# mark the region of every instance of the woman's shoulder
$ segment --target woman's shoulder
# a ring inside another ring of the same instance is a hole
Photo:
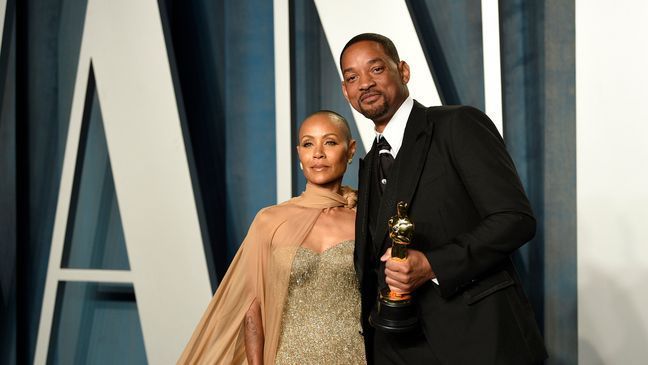
[[[293,198],[281,203],[265,207],[258,211],[254,221],[258,223],[264,223],[269,221],[273,221],[282,220],[282,219],[298,213],[305,208],[297,204],[295,200],[297,198]]]

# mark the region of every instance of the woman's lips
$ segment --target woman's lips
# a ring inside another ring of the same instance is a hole
[[[311,166],[311,169],[315,171],[322,171],[328,168],[328,166],[324,165],[315,165]]]

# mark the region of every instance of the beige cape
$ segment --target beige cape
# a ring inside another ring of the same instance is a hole
[[[345,197],[315,186],[308,184],[305,192],[300,196],[278,205],[262,209],[256,216],[245,238],[179,360],[177,364],[247,364],[245,353],[243,323],[245,315],[255,298],[260,302],[265,339],[264,350],[264,364],[273,364],[278,346],[284,304],[286,299],[291,268],[295,253],[306,237],[323,209],[334,207],[345,206],[352,208],[355,204],[355,194],[345,193]],[[345,187],[343,191],[351,190]]]

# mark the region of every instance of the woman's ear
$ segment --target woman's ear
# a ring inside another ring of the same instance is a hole
[[[348,159],[351,160],[355,154],[356,152],[357,145],[356,140],[352,139],[351,139],[349,143],[348,156],[349,156]]]

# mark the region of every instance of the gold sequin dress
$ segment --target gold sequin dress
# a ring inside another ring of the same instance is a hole
[[[280,340],[275,364],[366,364],[363,339],[360,333],[360,297],[353,264],[354,241],[345,241],[319,254],[302,246],[298,250],[293,261],[288,291],[288,297],[284,308]]]

